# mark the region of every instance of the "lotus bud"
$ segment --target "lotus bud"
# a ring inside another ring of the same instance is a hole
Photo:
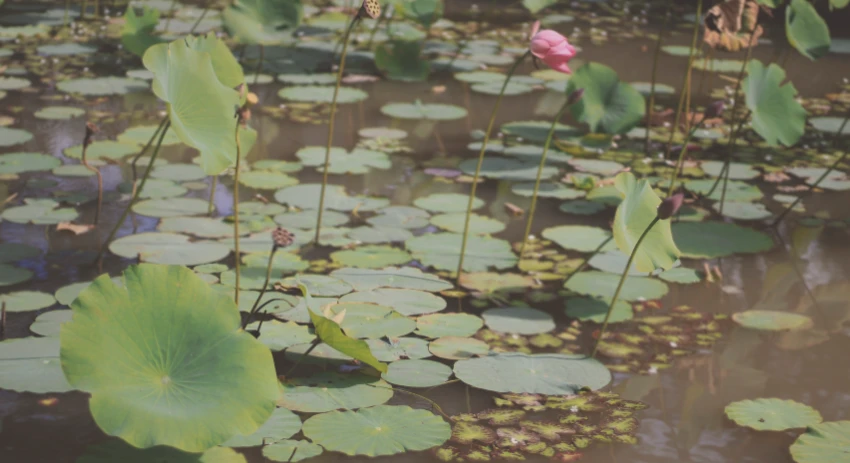
[[[83,146],[86,148],[91,144],[93,135],[99,132],[99,128],[91,122],[87,122],[85,129],[85,134],[83,142]]]
[[[584,92],[584,88],[580,88],[575,90],[568,95],[567,105],[571,106],[575,104],[579,101],[580,101],[583,96]]]
[[[381,14],[381,6],[378,0],[364,0],[358,14],[362,16],[363,12],[372,19],[377,19]]]
[[[680,193],[677,193],[663,200],[657,209],[657,215],[659,219],[664,220],[671,218],[680,208],[684,200],[684,194]]]
[[[541,60],[552,69],[558,72],[569,74],[571,73],[568,63],[576,54],[575,48],[569,44],[567,38],[555,31],[546,29],[538,32],[532,37],[530,45],[530,51],[535,57]]]
[[[295,241],[295,235],[286,229],[281,227],[277,227],[272,233],[272,237],[275,248],[281,248],[290,246]]]
[[[725,109],[725,103],[719,100],[712,103],[707,106],[704,112],[704,119],[709,119],[714,118],[721,117]]]

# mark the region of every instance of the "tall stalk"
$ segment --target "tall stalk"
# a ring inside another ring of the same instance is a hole
[[[694,134],[701,126],[705,119],[703,118],[689,130],[679,154],[678,159],[673,172],[671,175],[671,180],[667,196],[671,196],[675,189],[676,181],[681,170],[683,162],[688,150],[688,146],[691,139]]]
[[[91,143],[91,136],[98,130],[92,123],[87,123],[86,128],[86,133],[82,148],[81,163],[89,170],[96,174],[97,178],[98,188],[97,205],[93,223],[94,225],[98,225],[103,201],[103,176],[99,169],[89,164],[87,158],[87,150]]]
[[[359,14],[353,17],[344,35],[339,67],[330,110],[328,128],[327,144],[326,149],[323,172],[323,178],[319,201],[316,229],[314,240],[316,244],[319,244],[325,196],[328,179],[331,150],[333,146],[334,126],[338,95],[344,71],[349,39],[350,34],[360,18]]]
[[[703,0],[698,0],[696,16],[693,29],[692,39],[689,52],[688,67],[683,79],[682,88],[682,92],[680,96],[674,121],[665,151],[664,158],[668,159],[674,138],[678,129],[684,107],[686,96],[690,91],[690,73],[695,57],[696,47],[699,35],[699,28],[702,15]]]
[[[102,244],[95,261],[100,261],[106,248],[115,236],[118,230],[125,220],[143,188],[149,176],[160,150],[164,138],[170,126],[170,121],[166,121],[161,132],[150,161],[143,175],[138,188],[132,195],[126,208],[110,233],[106,241]]]
[[[619,297],[621,290],[631,268],[635,256],[639,247],[646,236],[655,224],[661,219],[657,215],[650,223],[641,235],[633,248],[620,279],[604,319],[602,327],[591,355],[594,359],[606,331],[612,311]]]
[[[480,174],[484,159],[487,147],[505,91],[513,75],[518,67],[527,57],[531,55],[531,51],[526,51],[523,55],[516,59],[507,74],[495,104],[484,136],[471,186],[471,190],[467,207],[457,272],[457,277],[458,283],[461,278],[470,224],[470,220]]]
[[[241,147],[239,134],[239,130],[243,122],[242,112],[238,112],[238,118],[235,131],[236,157],[234,178],[233,195],[233,218],[234,240],[235,264],[235,289],[234,300],[237,306],[239,305],[240,283],[240,275],[241,257],[239,243],[240,239],[239,230],[239,179],[241,156]]]
[[[522,260],[527,246],[531,230],[537,202],[539,189],[541,183],[542,173],[545,166],[546,157],[555,133],[558,123],[561,119],[566,111],[573,102],[568,99],[557,113],[550,127],[541,157],[535,182],[525,230],[523,237],[522,246],[520,252],[520,260]]]
[[[658,63],[662,46],[663,34],[666,30],[671,19],[670,9],[673,2],[669,2],[665,12],[665,20],[662,24],[662,26],[658,33],[653,56],[653,64],[651,76],[650,95],[646,110],[646,120],[647,128],[645,140],[645,153],[649,155],[650,141],[650,134],[651,122],[654,110],[655,96],[655,90],[657,79],[657,75]]]
[[[213,0],[207,0],[204,8],[196,21],[193,25],[188,34],[188,35],[192,35],[196,29],[207,13]]]

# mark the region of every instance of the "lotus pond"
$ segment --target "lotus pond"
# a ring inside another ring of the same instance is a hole
[[[833,463],[850,461],[850,285],[848,279],[850,96],[846,0],[731,0],[716,2],[381,0],[78,0],[72,1],[0,0],[0,450],[4,462],[150,462],[439,461],[762,462]]]

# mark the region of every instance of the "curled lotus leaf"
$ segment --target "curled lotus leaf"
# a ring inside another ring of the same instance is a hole
[[[790,447],[791,456],[798,463],[830,463],[845,460],[850,448],[850,421],[836,421],[811,425]]]

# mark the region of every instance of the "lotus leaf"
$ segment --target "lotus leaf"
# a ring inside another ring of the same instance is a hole
[[[56,310],[54,311],[46,312],[38,316],[29,328],[31,332],[46,337],[57,337],[60,335],[61,325],[71,320],[72,311],[68,310]]]
[[[409,0],[402,2],[397,2],[396,7],[400,9],[403,16],[414,21],[426,29],[428,29],[438,20],[442,17],[444,9],[443,0]]]
[[[541,183],[538,193],[539,197],[563,199],[574,199],[583,197],[586,193],[580,190],[568,187],[561,183],[555,183],[550,182],[546,183]],[[529,197],[533,196],[534,183],[517,183],[512,186],[512,192],[520,196]]]
[[[240,328],[239,312],[231,299],[213,290],[194,273],[185,267],[142,264],[127,268],[124,274],[124,287],[116,286],[105,274],[99,277],[72,303],[73,319],[63,326],[60,337],[62,366],[69,383],[91,394],[90,408],[95,421],[107,434],[116,435],[141,449],[165,444],[186,451],[199,452],[221,443],[237,434],[252,434],[270,417],[279,392],[273,363],[269,349]]]
[[[424,104],[417,100],[415,103],[391,103],[381,107],[381,112],[386,116],[402,119],[444,121],[460,119],[467,116],[467,110],[462,107],[445,104]]]
[[[726,405],[725,412],[728,417],[739,425],[762,431],[783,431],[796,428],[803,428],[821,423],[823,419],[818,411],[804,404],[790,400],[786,400],[771,398],[762,398],[753,400],[743,400]]]
[[[298,184],[298,179],[294,177],[278,172],[268,171],[249,171],[241,174],[239,180],[241,184],[251,188],[266,190],[275,190]]]
[[[321,103],[328,104],[332,103],[334,96],[334,87],[328,86],[294,86],[284,88],[278,92],[278,96],[283,99],[296,102],[309,103]],[[349,87],[340,87],[337,97],[337,104],[348,104],[360,102],[368,98],[368,94],[360,89]]]
[[[272,45],[291,40],[293,30],[300,24],[304,14],[301,0],[286,1],[274,0],[241,0],[226,8],[221,14],[225,29],[240,43],[251,44]]]
[[[330,158],[329,173],[340,174],[365,174],[373,168],[384,170],[388,169],[392,166],[389,157],[383,152],[361,149],[355,149],[349,152],[342,148],[335,147],[331,149]],[[299,150],[296,154],[304,166],[313,166],[322,171],[325,160],[326,147],[309,146]]]
[[[312,342],[316,338],[306,326],[299,325],[294,322],[280,322],[276,320],[271,320],[263,322],[260,336],[258,337],[259,341],[266,345],[273,351],[281,351],[294,345]],[[255,322],[246,328],[249,330],[258,328],[259,323]],[[271,307],[273,311],[273,304],[268,304],[267,308]],[[248,295],[242,292],[242,298]],[[254,298],[249,298],[253,304]]]
[[[514,121],[502,125],[501,130],[504,134],[519,138],[525,142],[534,143],[544,143],[548,136],[549,129],[551,128],[551,121]],[[557,123],[554,135],[556,139],[563,140],[582,135],[580,130],[571,126]]]
[[[208,214],[208,205],[207,201],[196,198],[166,198],[164,199],[152,199],[141,201],[133,205],[132,210],[139,214],[152,217],[165,218],[172,218],[193,215]]]
[[[170,233],[183,233],[205,238],[218,238],[232,236],[233,232],[233,225],[226,224],[220,219],[216,219],[204,217],[166,217],[161,220],[157,230]]]
[[[635,269],[644,272],[652,272],[659,268],[670,269],[678,259],[680,253],[673,239],[669,219],[657,221],[652,228],[646,231],[655,218],[657,209],[662,202],[646,179],[638,181],[631,172],[618,174],[615,180],[616,187],[625,197],[617,209],[613,226],[614,239],[623,254],[633,254]],[[639,247],[635,249],[641,236],[643,239]]]
[[[343,281],[352,286],[358,291],[369,291],[381,287],[418,290],[436,292],[450,289],[452,285],[436,276],[412,267],[389,267],[381,270],[346,268],[339,269],[332,272],[331,276]]]
[[[722,216],[738,220],[762,220],[771,217],[773,214],[768,210],[764,204],[738,201],[728,201],[723,204]],[[712,207],[715,211],[720,212],[720,203],[715,203]]]
[[[403,242],[413,237],[413,233],[406,229],[402,228],[361,226],[350,230],[347,234],[348,238],[355,240],[358,244]]]
[[[8,153],[0,155],[0,174],[17,174],[50,170],[61,165],[61,160],[55,157],[40,153],[28,152],[20,152],[18,153]]]
[[[591,321],[597,323],[603,323],[609,306],[609,301],[602,298],[594,297],[570,297],[565,302],[565,312],[567,316],[583,321]],[[608,321],[610,323],[616,323],[631,320],[634,316],[632,305],[619,299],[615,304]]]
[[[599,362],[586,356],[551,354],[542,354],[532,355],[517,353],[504,353],[485,357],[456,361],[454,368],[455,375],[465,383],[476,388],[499,392],[506,392],[557,395],[573,395],[578,393],[581,388],[586,387],[596,390],[606,386],[611,380],[611,373]]]
[[[413,256],[423,264],[443,270],[456,271],[460,257],[460,248],[462,240],[462,235],[453,233],[433,233],[412,238],[406,242],[406,246]],[[485,271],[490,268],[503,269],[510,268],[517,264],[517,259],[508,242],[504,240],[473,235],[468,237],[464,261],[463,270],[469,272]]]
[[[359,196],[349,196],[342,185],[327,185],[324,207],[333,210],[347,212],[356,209],[360,211],[372,211],[383,207],[389,204],[388,199]],[[319,195],[321,188],[321,184],[301,184],[280,190],[275,193],[275,200],[280,203],[304,209],[318,209]]]
[[[422,209],[416,207],[406,206],[390,206],[376,211],[377,215],[368,219],[367,222],[372,225],[378,227],[386,227],[397,228],[414,229],[426,227],[429,223],[429,213]]]
[[[504,230],[507,226],[502,222],[493,218],[477,214],[471,214],[469,228],[469,233],[483,235],[498,233]],[[466,213],[455,213],[441,214],[433,216],[430,220],[433,225],[445,230],[456,233],[462,233],[465,227]]]
[[[537,176],[539,168],[539,164],[535,162],[529,162],[513,158],[497,157],[486,157],[483,162],[480,171],[480,175],[486,178],[513,180],[534,180]],[[474,175],[477,165],[477,159],[470,159],[460,162],[459,169],[468,175]],[[555,167],[549,166],[545,166],[540,174],[542,179],[548,179],[557,175],[559,170]]]
[[[426,337],[435,338],[450,336],[464,337],[473,335],[482,327],[484,323],[482,319],[474,315],[461,313],[459,314],[429,314],[418,318],[416,324],[417,330],[416,334]]]
[[[89,45],[71,42],[73,43],[50,44],[37,47],[38,54],[46,56],[63,56],[78,55],[91,54],[97,51],[97,47]]]
[[[528,9],[531,14],[536,14],[542,10],[557,3],[557,0],[523,0],[522,3],[525,8]]]
[[[379,45],[375,51],[375,66],[389,78],[393,80],[414,82],[427,80],[430,70],[430,63],[422,57],[421,43],[417,41],[395,40]]]
[[[430,360],[400,360],[390,364],[387,372],[382,375],[382,378],[388,382],[394,385],[418,388],[433,387],[445,383],[452,374],[452,369],[444,364]]]
[[[677,222],[672,225],[672,229],[674,240],[684,257],[699,259],[722,257],[742,253],[757,253],[766,251],[772,248],[774,243],[770,236],[759,231],[724,222]]]
[[[207,241],[190,242],[188,236],[172,233],[146,232],[122,237],[109,244],[109,250],[122,257],[133,259],[139,258],[143,261],[157,264],[196,265],[219,261],[230,253],[229,248],[219,243]]]
[[[33,277],[33,272],[27,269],[17,267],[7,264],[0,263],[0,287],[12,285],[27,281]]]
[[[292,463],[311,458],[321,455],[323,451],[322,447],[307,441],[299,440],[284,440],[263,447],[262,453],[265,458],[277,462]]]
[[[152,138],[158,127],[155,125],[143,125],[129,128],[122,133],[117,137],[117,141],[127,144],[144,145]],[[168,131],[163,139],[162,146],[168,146],[180,144],[181,141],[174,131]]]
[[[435,193],[430,195],[418,198],[414,201],[414,205],[418,207],[432,212],[447,213],[458,213],[466,211],[468,199],[468,195],[463,195],[455,193]],[[486,203],[476,197],[473,202],[473,209],[477,209],[481,207]]]
[[[444,336],[431,341],[428,347],[431,353],[440,358],[452,360],[458,360],[487,355],[489,352],[489,346],[483,341],[474,338],[453,336]]]
[[[583,271],[575,274],[565,283],[564,287],[580,294],[605,298],[612,298],[620,279],[618,275],[608,273],[592,271]],[[666,284],[655,279],[642,277],[632,277],[625,280],[619,298],[625,301],[633,301],[643,299],[657,299],[663,297],[669,290]]]
[[[139,146],[134,143],[126,143],[108,140],[92,142],[86,152],[87,159],[101,159],[118,160],[135,153],[139,152]],[[62,152],[71,159],[80,159],[82,155],[82,145],[77,145],[68,148]]]
[[[413,331],[416,327],[416,322],[394,311],[389,307],[370,303],[348,302],[341,302],[328,307],[328,314],[334,316],[344,316],[343,320],[339,324],[348,336],[356,338],[393,338],[405,335]]]
[[[127,8],[124,16],[125,22],[124,26],[121,32],[121,42],[125,49],[140,57],[152,46],[162,43],[163,39],[153,35],[153,33],[159,21],[160,13],[158,9],[143,7],[141,16],[137,15],[135,8]]]
[[[304,436],[328,450],[339,452],[349,455],[377,456],[398,454],[408,451],[419,451],[442,445],[451,435],[451,426],[441,418],[425,410],[419,410],[404,406],[392,406],[380,405],[356,411],[337,411],[316,415],[305,421],[303,428]]]
[[[34,137],[29,131],[21,129],[11,128],[0,126],[0,147],[11,146],[28,142]]]
[[[568,94],[579,89],[584,89],[584,96],[570,108],[573,115],[580,121],[588,124],[592,132],[602,132],[612,134],[621,134],[627,132],[640,122],[645,113],[645,101],[643,96],[636,90],[628,84],[619,80],[616,71],[607,66],[597,63],[589,63],[580,67],[569,80],[566,91]]]
[[[80,108],[67,106],[51,106],[40,109],[34,113],[35,118],[50,120],[66,120],[81,116],[85,114],[85,110]]]
[[[294,378],[282,383],[283,391],[279,405],[298,412],[319,413],[339,409],[353,409],[383,404],[393,396],[392,388],[385,381],[360,374],[342,374],[334,372],[324,372],[305,378]]]
[[[496,308],[487,310],[481,314],[487,327],[494,331],[505,333],[524,335],[538,334],[548,332],[555,329],[555,324],[552,316],[543,311],[527,307],[507,307],[505,308]]]
[[[75,388],[67,382],[62,372],[59,355],[60,351],[59,338],[34,338],[30,337],[0,341],[0,389],[5,389],[22,392],[43,393],[53,392],[58,393],[70,391]]]
[[[377,359],[383,362],[393,362],[402,359],[420,359],[430,357],[429,346],[428,342],[422,339],[413,337],[402,337],[397,339],[392,339],[387,341],[379,339],[370,339],[366,341],[370,349]]]
[[[791,0],[786,10],[786,33],[789,43],[802,54],[812,60],[819,59],[830,52],[830,34],[829,29],[824,19],[819,16],[815,7],[805,0]]]
[[[748,73],[742,85],[746,95],[747,108],[752,112],[752,128],[770,145],[776,145],[780,143],[786,146],[794,145],[804,133],[807,112],[796,98],[797,92],[792,83],[788,82],[783,85],[786,80],[786,72],[776,64],[771,64],[766,67],[758,60],[752,60],[748,66]],[[810,7],[806,1],[801,1]]]
[[[797,463],[828,463],[842,461],[850,450],[850,421],[837,421],[810,425],[804,433],[790,446],[790,454]]]
[[[264,445],[286,439],[290,437],[299,431],[301,427],[301,421],[299,417],[288,409],[282,408],[276,408],[266,422],[250,435],[238,435],[231,438],[222,444],[224,447],[251,447]]]
[[[611,233],[601,228],[581,225],[563,225],[544,229],[542,233],[543,238],[553,241],[563,248],[583,252],[592,252],[603,246],[603,250],[615,248],[615,244],[611,238]]]
[[[77,218],[78,212],[72,208],[60,208],[58,202],[50,199],[42,199],[28,198],[24,200],[25,206],[12,207],[5,209],[2,214],[2,218],[11,222],[23,224],[48,225],[57,224],[61,222],[68,222]]]
[[[736,313],[732,315],[732,319],[739,324],[750,329],[766,331],[782,331],[795,330],[809,328],[813,325],[812,319],[807,316],[790,312],[784,312],[768,310],[747,310],[747,311]]]
[[[406,289],[390,288],[378,288],[368,291],[361,291],[348,294],[341,298],[339,302],[368,302],[382,305],[390,307],[401,314],[407,316],[413,316],[437,312],[446,308],[446,302],[443,298],[424,291]]]

